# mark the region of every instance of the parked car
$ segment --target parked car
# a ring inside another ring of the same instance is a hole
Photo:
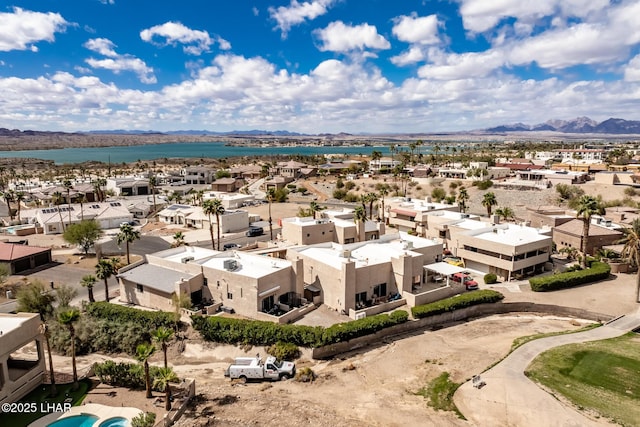
[[[451,276],[451,280],[464,284],[467,290],[474,290],[478,289],[478,283],[471,277],[469,272],[459,272],[461,273],[456,273]]]
[[[248,231],[244,234],[248,237],[251,237],[260,236],[264,234],[264,231],[262,227],[250,227]]]
[[[460,267],[464,267],[464,261],[460,258],[459,257],[447,256],[448,257],[444,257],[443,261],[452,265]]]
[[[236,249],[241,247],[239,244],[235,243],[227,243],[223,245],[223,247],[224,251]]]
[[[234,363],[229,366],[225,372],[225,376],[231,379],[239,379],[244,382],[251,379],[269,379],[273,381],[292,378],[295,376],[296,368],[294,362],[279,361],[274,357],[270,356],[264,361],[258,356],[254,358],[243,357],[239,357],[235,359]]]

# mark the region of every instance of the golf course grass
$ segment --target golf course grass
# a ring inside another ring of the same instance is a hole
[[[624,426],[640,426],[640,334],[630,333],[614,339],[561,346],[543,353],[534,360],[525,373],[528,377],[549,389],[555,394],[563,396],[576,405],[580,409],[589,409]]]

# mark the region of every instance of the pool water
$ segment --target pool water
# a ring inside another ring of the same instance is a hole
[[[98,417],[92,415],[84,414],[76,415],[60,419],[48,425],[48,427],[92,427],[98,419]]]
[[[112,417],[114,418],[110,418],[99,424],[99,427],[128,427],[129,425],[128,421],[126,418],[120,417]]]

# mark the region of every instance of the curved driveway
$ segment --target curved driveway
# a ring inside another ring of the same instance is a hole
[[[640,327],[640,309],[598,328],[579,333],[560,335],[532,341],[520,347],[498,364],[480,376],[487,384],[480,389],[474,388],[471,381],[466,382],[459,388],[454,396],[455,404],[466,418],[474,424],[480,426],[516,426],[520,427],[557,426],[571,426],[580,427],[610,425],[606,420],[593,421],[571,407],[562,403],[553,396],[540,388],[524,375],[524,371],[537,355],[551,348],[568,344],[606,339],[616,337]]]

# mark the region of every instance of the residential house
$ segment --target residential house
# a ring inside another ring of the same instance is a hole
[[[602,246],[612,245],[620,242],[624,238],[623,227],[604,218],[598,216],[591,219],[586,247],[587,254],[594,255]],[[576,219],[574,215],[574,219],[553,228],[553,241],[556,245],[557,250],[564,248],[574,248],[580,251],[583,238],[584,224],[581,219]]]
[[[203,200],[216,199],[221,200],[223,207],[228,210],[231,209],[237,209],[248,205],[254,203],[255,197],[251,194],[231,193],[217,192],[203,193]]]
[[[359,230],[357,225],[353,219],[353,209],[346,209],[343,211],[323,211],[318,219],[310,217],[295,217],[282,219],[281,223],[282,227],[281,234],[283,240],[294,245],[308,245],[327,242],[333,242],[341,244],[346,244],[353,243],[357,241],[363,241],[379,239],[385,232],[385,228],[384,223],[367,220],[361,229],[363,236],[358,235]]]
[[[44,383],[45,363],[43,336],[40,332],[41,321],[38,313],[24,313],[10,314],[0,313],[0,404],[16,402]]]
[[[277,176],[273,176],[265,179],[262,186],[265,191],[269,191],[271,189],[276,190],[280,190],[286,187],[286,185],[294,181],[294,179],[290,177]]]
[[[411,230],[419,235],[425,235],[425,230],[428,214],[436,211],[445,210],[455,212],[459,212],[459,208],[457,204],[452,205],[441,203],[432,202],[430,198],[423,200],[407,198],[392,198],[387,200],[385,207],[387,211],[385,215],[388,220],[389,225],[395,226],[399,231],[407,231]]]
[[[106,191],[112,191],[114,195],[118,197],[123,196],[134,196],[147,195],[151,194],[149,182],[147,178],[106,178]]]
[[[204,213],[202,207],[185,205],[173,204],[162,210],[158,214],[159,221],[169,224],[183,225],[189,227],[205,229],[209,227],[209,216]],[[249,227],[249,212],[242,210],[225,210],[223,214],[219,215],[220,221],[220,232],[225,233],[236,232],[244,230]],[[217,223],[217,219],[215,215],[211,215],[211,221],[215,228]]]
[[[122,222],[128,222],[133,220],[133,215],[123,203],[119,201],[112,201],[110,202],[96,202],[79,204],[63,205],[51,207],[23,210],[21,214],[23,219],[28,223],[39,224],[42,228],[44,234],[59,234],[63,232],[66,225],[79,223],[83,220],[95,220],[102,229],[107,229],[118,228]]]
[[[0,263],[7,265],[10,276],[16,274],[42,266],[50,263],[52,259],[51,254],[51,248],[37,247],[14,243],[8,243],[0,242]]]
[[[240,189],[245,184],[243,179],[234,178],[228,177],[230,178],[222,178],[218,179],[211,183],[211,190],[219,192],[226,192],[230,193],[235,192]]]
[[[212,168],[203,166],[193,166],[182,169],[180,174],[183,176],[183,180],[185,184],[190,185],[199,185],[210,184],[215,180],[215,176],[216,170]]]
[[[392,171],[395,167],[401,165],[402,162],[393,159],[389,157],[381,157],[383,158],[369,161],[369,169],[371,173],[384,173],[382,172],[388,173]]]

